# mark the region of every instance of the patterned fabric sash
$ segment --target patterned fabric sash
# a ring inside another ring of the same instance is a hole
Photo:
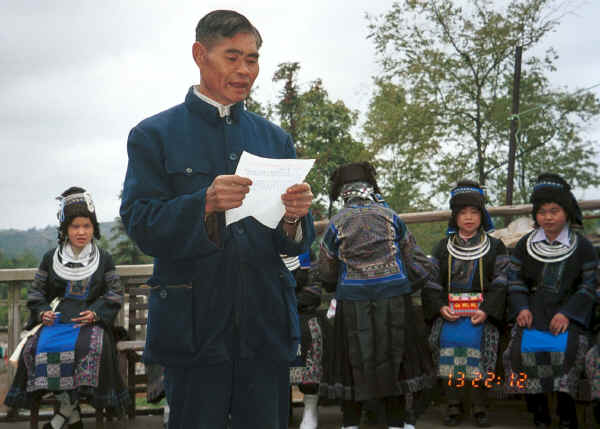
[[[54,391],[75,389],[81,386],[88,386],[97,387],[99,380],[100,361],[102,356],[103,336],[103,331],[101,327],[95,325],[75,328],[73,323],[57,323],[51,326],[42,328],[39,334],[30,338],[23,351],[27,370],[27,391],[48,390]]]
[[[73,381],[75,358],[75,346],[79,334],[80,328],[75,328],[75,323],[55,323],[54,325],[44,327],[41,331],[39,340],[37,346],[35,357],[36,373],[36,383],[47,383],[47,389],[56,391],[73,388]]]
[[[519,328],[515,326],[513,330],[511,342],[506,352],[505,367],[507,380],[516,378],[521,374],[525,374],[527,378],[525,389],[526,393],[539,393],[557,391],[564,391],[572,394],[576,393],[577,375],[583,365],[583,355],[587,350],[587,339],[571,326],[568,332],[556,337],[548,332],[539,331]],[[505,387],[507,391],[513,391],[512,387],[507,384]],[[516,393],[524,393],[522,389]]]
[[[473,325],[469,318],[461,318],[454,322],[450,322],[444,321],[440,336],[440,347],[439,376],[444,377],[459,377],[459,373],[468,379],[472,379],[476,378],[482,374],[481,365],[481,349],[483,329],[483,325]]]

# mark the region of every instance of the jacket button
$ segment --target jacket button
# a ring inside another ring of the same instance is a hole
[[[168,294],[166,290],[164,289],[163,288],[160,292],[160,296],[162,299],[166,299]]]
[[[229,155],[229,159],[232,161],[236,161],[238,159],[238,155],[235,153],[230,153]]]

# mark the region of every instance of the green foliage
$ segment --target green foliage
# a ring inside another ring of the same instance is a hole
[[[110,249],[115,264],[130,265],[145,264],[149,264],[153,262],[153,258],[144,254],[132,240],[127,235],[123,224],[120,217],[116,217],[113,227],[111,229],[111,241],[113,245]]]
[[[298,158],[315,158],[316,162],[307,179],[315,196],[313,207],[313,213],[317,219],[327,217],[328,193],[328,181],[330,176],[337,167],[347,163],[369,159],[369,155],[364,145],[352,136],[351,130],[357,121],[357,112],[351,110],[341,101],[332,101],[319,78],[311,83],[306,91],[301,91],[297,83],[297,74],[300,68],[299,63],[281,63],[273,78],[274,82],[283,81],[284,87],[280,94],[280,98],[274,107],[281,120],[281,126],[290,133],[295,143]]]
[[[596,185],[600,179],[594,161],[597,149],[581,137],[584,126],[600,114],[600,101],[590,93],[574,93],[550,88],[546,74],[554,70],[555,52],[550,48],[543,58],[534,57],[528,50],[559,25],[558,15],[567,3],[555,7],[555,0],[510,0],[503,8],[496,2],[477,0],[470,2],[420,0],[395,1],[389,12],[379,17],[369,17],[371,34],[383,72],[377,81],[377,88],[370,110],[365,132],[377,154],[388,162],[387,185],[391,190],[400,185],[399,194],[407,193],[406,199],[396,198],[399,207],[410,205],[412,200],[419,202],[424,190],[445,201],[448,188],[459,178],[470,177],[487,186],[493,203],[503,202],[510,123],[512,81],[515,46],[522,45],[524,50],[521,112],[540,103],[545,107],[522,116],[517,153],[518,200],[522,201],[529,190],[529,181],[543,170],[552,170],[563,174],[580,188]],[[415,171],[406,168],[412,163]]]
[[[430,222],[432,223],[408,224],[407,227],[415,238],[417,244],[423,251],[426,255],[430,255],[435,245],[446,236],[447,222]]]

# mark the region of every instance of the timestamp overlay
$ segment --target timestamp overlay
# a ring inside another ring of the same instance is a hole
[[[513,372],[506,380],[502,377],[493,372],[487,372],[485,375],[478,371],[474,373],[475,377],[471,380],[467,380],[464,372],[460,371],[457,371],[453,374],[448,374],[448,386],[452,386],[456,388],[462,388],[470,383],[473,388],[482,388],[484,387],[490,389],[495,385],[500,386],[506,382],[511,388],[521,389],[525,389],[527,385],[527,374],[521,371],[517,374]]]

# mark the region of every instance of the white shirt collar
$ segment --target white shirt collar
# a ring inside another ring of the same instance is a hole
[[[233,104],[228,105],[224,105],[214,100],[203,94],[197,90],[196,86],[193,86],[193,91],[195,95],[207,103],[217,108],[219,112],[220,117],[222,118],[230,115],[230,108]]]
[[[555,240],[562,244],[566,246],[570,246],[569,231],[569,226],[570,225],[566,224],[561,231]],[[531,241],[534,243],[537,242],[544,241],[544,240],[551,244],[552,244],[545,234],[544,229],[540,227],[541,228],[537,228]]]
[[[68,241],[64,247],[64,254],[63,252],[64,259],[68,260],[64,262],[79,262],[85,266],[89,261],[89,257],[92,251],[92,242],[89,243],[76,255],[72,248],[71,244]]]

